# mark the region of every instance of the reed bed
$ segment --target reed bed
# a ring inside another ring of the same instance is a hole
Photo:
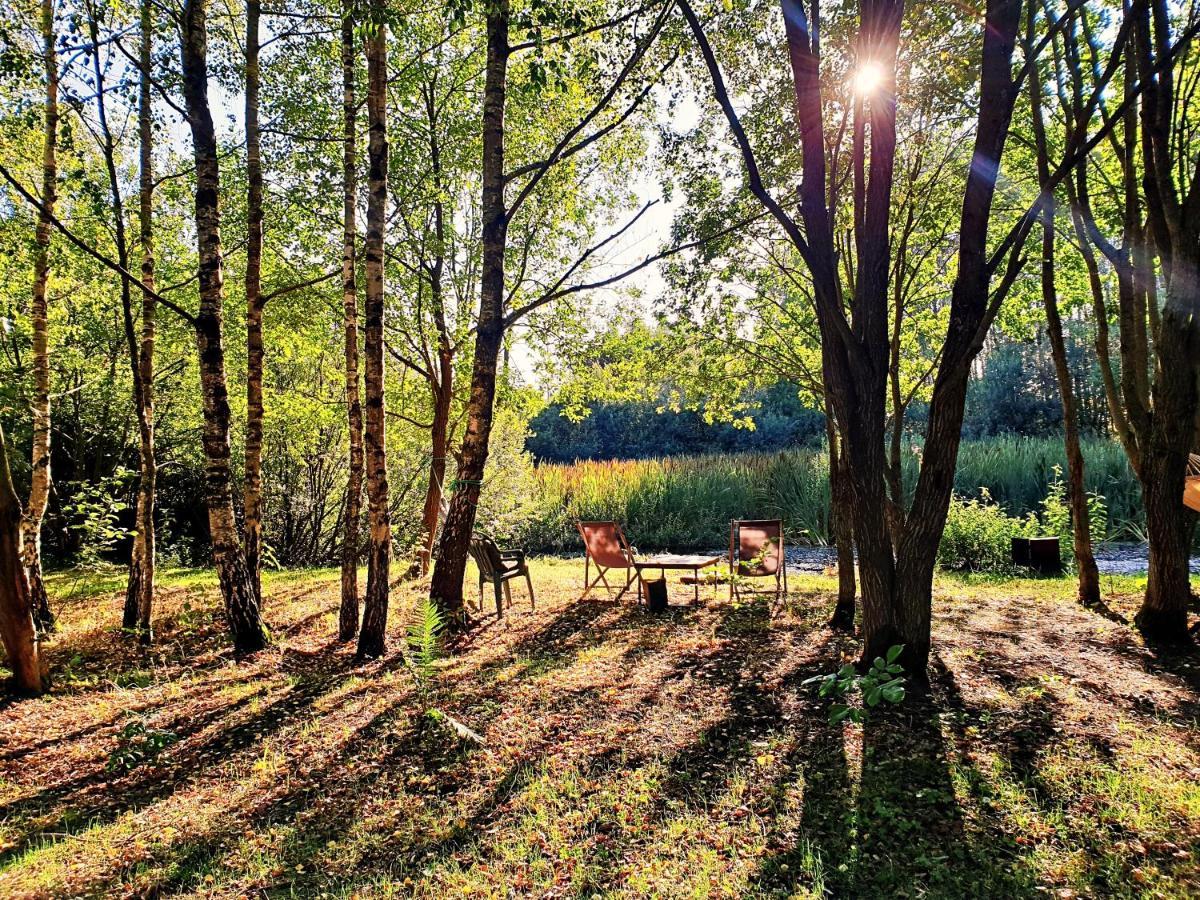
[[[775,453],[719,454],[635,460],[583,461],[568,465],[544,464],[535,469],[533,485],[537,495],[529,501],[513,537],[537,552],[558,552],[580,548],[574,523],[581,520],[615,520],[621,522],[641,550],[720,548],[728,541],[728,522],[734,518],[783,518],[792,542],[818,544],[829,542],[829,497],[827,455],[818,447]],[[1060,440],[999,438],[962,444],[955,489],[962,498],[979,497],[984,490],[1011,515],[1020,516],[1037,510],[1055,476],[1055,467],[1065,468],[1065,454]],[[1088,489],[1104,496],[1108,510],[1107,534],[1111,538],[1138,538],[1143,522],[1139,487],[1118,444],[1099,440],[1085,443]],[[915,482],[920,454],[918,444],[906,448],[903,469],[909,490]]]

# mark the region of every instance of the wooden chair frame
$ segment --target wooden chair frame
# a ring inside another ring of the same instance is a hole
[[[773,573],[775,584],[773,602],[777,602],[788,594],[783,524],[782,520],[732,520],[730,524],[729,568],[729,596],[731,602],[740,597],[738,582],[740,578],[763,577],[772,577],[772,574],[756,575],[740,571],[746,562],[740,558],[740,542],[738,538],[741,528],[747,526],[755,526],[774,525],[778,527],[779,537],[778,555],[779,559],[778,569]]]
[[[1196,512],[1200,512],[1200,454],[1190,454],[1185,480],[1183,499],[1184,505]]]
[[[577,528],[585,547],[584,588],[579,600],[586,599],[593,588],[599,583],[603,583],[614,602],[619,600],[637,580],[638,574],[635,564],[637,550],[628,541],[619,523],[612,521],[577,522]],[[628,565],[624,567],[628,573],[627,580],[614,597],[612,596],[613,588],[607,581],[606,574],[617,566],[602,567],[596,560],[597,577],[589,582],[589,567],[593,559],[585,530],[587,526],[602,527],[610,527],[614,530],[620,550],[626,558]]]

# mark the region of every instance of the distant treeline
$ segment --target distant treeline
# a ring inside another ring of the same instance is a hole
[[[692,454],[765,452],[814,447],[825,441],[824,413],[803,403],[796,385],[781,382],[753,396],[753,429],[722,422],[707,423],[700,412],[663,410],[655,403],[598,403],[585,418],[575,422],[563,416],[560,405],[551,404],[532,420],[526,448],[538,462],[564,463],[579,460],[642,459]],[[1030,437],[1061,436],[1062,412],[1051,356],[1043,337],[1026,341],[1004,340],[989,347],[979,371],[970,384],[963,433],[967,439],[1007,435]],[[1108,412],[1099,375],[1084,339],[1069,332],[1068,349],[1083,434],[1102,437],[1108,433]],[[925,406],[918,402],[909,407],[905,430],[918,439],[925,423]]]

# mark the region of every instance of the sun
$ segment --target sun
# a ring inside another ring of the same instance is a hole
[[[853,85],[855,93],[861,96],[873,94],[881,87],[884,81],[884,71],[878,63],[873,61],[867,61],[858,66],[853,75]]]

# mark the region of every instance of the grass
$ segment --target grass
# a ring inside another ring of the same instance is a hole
[[[792,540],[821,544],[829,541],[829,492],[825,451],[811,448],[772,454],[717,454],[628,461],[584,461],[569,465],[548,464],[537,467],[533,481],[535,497],[528,501],[514,534],[521,544],[547,552],[559,552],[577,545],[573,522],[580,520],[618,520],[644,548],[681,547],[708,549],[727,545],[727,523],[734,518],[783,517]],[[1037,510],[1055,476],[1054,467],[1066,468],[1063,444],[1057,439],[997,438],[964,442],[959,455],[955,489],[959,497],[978,498],[984,490],[1012,516],[1020,517]],[[1096,440],[1085,442],[1089,489],[1106,497],[1109,537],[1140,540],[1144,530],[1140,490],[1119,444]],[[903,458],[904,479],[910,490],[916,482],[919,452],[911,447]]]
[[[388,658],[356,667],[350,648],[335,643],[338,574],[332,570],[270,574],[264,592],[275,644],[250,660],[234,662],[217,613],[213,576],[193,570],[163,573],[158,644],[142,651],[120,636],[118,576],[49,580],[62,628],[48,648],[56,687],[48,698],[7,705],[0,727],[0,895],[16,897],[99,895],[443,897],[459,896],[766,897],[1195,896],[1200,890],[1200,658],[1156,655],[1124,624],[1077,608],[1067,579],[1007,580],[991,576],[939,576],[931,692],[857,724],[827,725],[825,707],[801,681],[837,666],[856,643],[825,628],[835,579],[797,576],[784,609],[772,615],[758,602],[732,608],[721,591],[658,616],[602,599],[579,601],[580,561],[541,557],[532,564],[538,609],[531,611],[521,588],[506,619],[487,617],[436,663],[432,702],[485,737],[487,746],[463,745],[429,722],[396,651],[419,596],[417,585],[396,587]],[[1139,579],[1116,578],[1104,584],[1113,609],[1128,614],[1138,598]],[[147,736],[154,738],[142,761],[109,766]],[[675,587],[674,601],[690,600],[690,589]]]

